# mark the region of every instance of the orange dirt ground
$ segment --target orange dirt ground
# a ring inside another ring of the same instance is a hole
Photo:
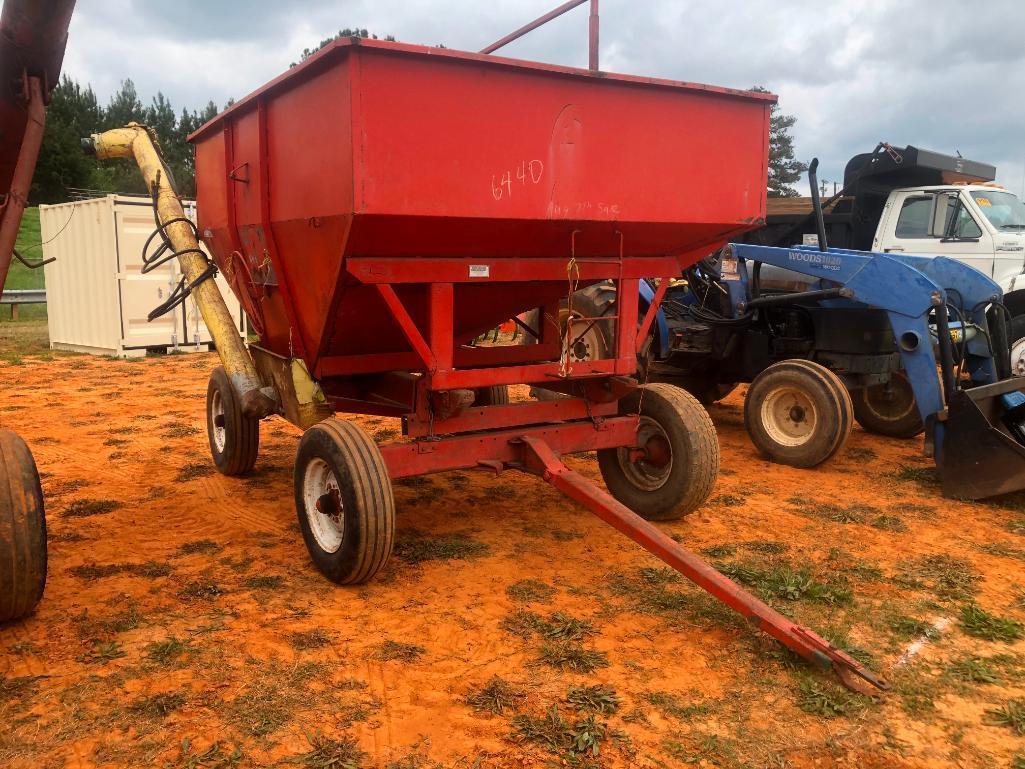
[[[48,508],[50,556],[47,591],[35,616],[0,629],[0,767],[245,767],[495,767],[543,765],[781,767],[1025,767],[1025,647],[1017,621],[1025,621],[1025,496],[982,505],[941,499],[919,442],[880,439],[856,429],[844,453],[816,472],[770,465],[756,455],[743,429],[740,392],[711,409],[722,443],[722,471],[714,496],[704,509],[663,529],[713,560],[785,612],[849,648],[894,683],[882,701],[849,695],[689,585],[674,579],[656,560],[538,479],[515,474],[451,473],[397,485],[398,553],[375,582],[343,589],[321,579],[309,563],[294,516],[291,472],[299,432],[278,418],[263,424],[258,469],[246,480],[218,476],[209,460],[204,418],[206,381],[217,357],[200,353],[124,362],[84,356],[37,354],[0,362],[0,426],[21,432],[36,455]],[[381,442],[399,437],[396,420],[356,417]],[[905,665],[895,665],[905,649],[937,621],[942,627]],[[594,457],[580,457],[571,466],[597,480]]]

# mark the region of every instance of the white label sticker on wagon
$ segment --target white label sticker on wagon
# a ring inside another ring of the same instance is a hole
[[[489,265],[474,265],[472,263],[469,267],[469,278],[488,278],[490,275],[490,270]]]

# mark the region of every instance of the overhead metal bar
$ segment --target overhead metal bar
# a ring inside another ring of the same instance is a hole
[[[589,29],[589,70],[598,71],[599,14],[598,9],[599,4],[598,0],[569,0],[551,11],[541,16],[479,51],[483,54],[490,54],[530,32],[586,2],[590,2]]]

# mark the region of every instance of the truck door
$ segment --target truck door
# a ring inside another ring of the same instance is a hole
[[[992,238],[976,219],[974,214],[961,198],[959,190],[936,191],[928,190],[921,191],[908,190],[894,192],[887,214],[879,224],[885,231],[875,241],[882,251],[927,256],[947,256],[969,264],[989,276],[993,275],[993,247]]]

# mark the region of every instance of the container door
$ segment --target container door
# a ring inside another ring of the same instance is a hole
[[[181,340],[181,310],[177,309],[149,323],[147,316],[150,311],[165,301],[177,282],[175,260],[147,274],[142,274],[142,247],[156,226],[152,208],[148,202],[130,203],[118,201],[115,210],[118,262],[118,281],[123,347],[127,349],[173,345]]]

